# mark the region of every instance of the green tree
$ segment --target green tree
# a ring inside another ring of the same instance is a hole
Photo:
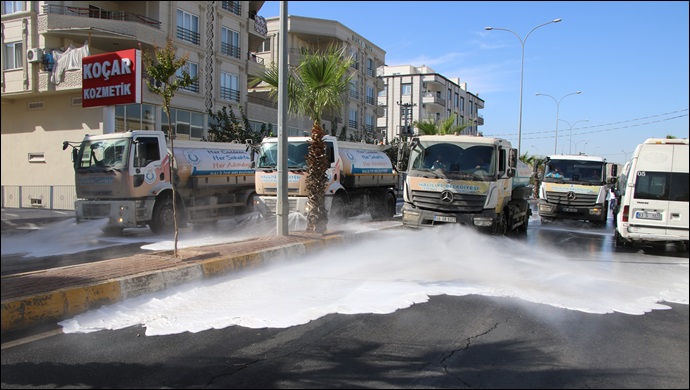
[[[323,233],[327,230],[328,214],[325,205],[325,189],[327,182],[326,171],[329,165],[324,138],[325,132],[321,124],[322,115],[329,110],[336,110],[342,107],[345,93],[353,76],[349,69],[354,60],[345,57],[343,49],[332,46],[322,52],[309,52],[303,49],[301,58],[297,67],[288,71],[287,89],[288,111],[293,114],[307,115],[313,122],[311,133],[311,141],[308,151],[307,161],[308,167],[306,188],[308,192],[307,232]],[[273,62],[264,73],[253,78],[254,83],[264,82],[270,86],[272,97],[277,98],[279,83],[279,69]]]
[[[239,106],[242,122],[238,120],[231,107],[224,106],[214,114],[210,109],[208,113],[211,120],[209,126],[208,134],[209,134],[208,140],[215,142],[233,142],[244,143],[249,139],[253,145],[259,143],[263,138],[272,134],[272,124],[262,124],[261,130],[257,132],[252,129],[242,106]]]
[[[176,49],[173,45],[172,40],[168,37],[165,47],[154,46],[152,54],[142,50],[142,58],[145,70],[148,75],[147,82],[148,88],[154,93],[161,96],[164,111],[168,118],[168,138],[171,144],[170,153],[171,153],[170,174],[172,189],[172,196],[174,228],[174,256],[178,257],[178,236],[177,201],[176,174],[173,167],[177,165],[174,152],[174,140],[175,136],[170,115],[171,101],[178,89],[188,86],[197,81],[196,77],[192,78],[187,70],[188,53],[177,59]]]
[[[419,129],[421,133],[428,135],[438,134],[442,135],[449,134],[462,134],[466,128],[470,126],[470,123],[456,124],[457,115],[453,114],[450,117],[440,123],[435,120],[431,119],[422,120],[413,122],[413,125]]]

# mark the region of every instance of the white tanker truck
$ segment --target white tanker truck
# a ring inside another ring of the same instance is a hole
[[[117,232],[123,229],[149,226],[154,233],[171,232],[174,228],[172,193],[170,171],[171,155],[169,145],[163,131],[128,131],[128,132],[90,136],[86,135],[78,147],[67,141],[63,142],[63,150],[72,145],[72,159],[74,164],[77,199],[75,209],[77,221],[108,218],[108,222],[103,231]],[[254,191],[254,172],[251,166],[251,157],[245,145],[241,144],[194,141],[174,141],[175,161],[173,172],[176,182],[178,220],[183,227],[187,223],[210,223],[251,210]]]
[[[485,232],[504,235],[514,230],[524,233],[527,229],[531,210],[528,202],[532,189],[528,186],[531,175],[529,167],[517,159],[517,152],[506,139],[464,135],[421,135],[411,139],[407,173],[404,184],[402,218],[404,226],[418,228],[452,223],[470,226]]]
[[[386,146],[353,142],[340,141],[334,136],[325,136],[326,151],[330,164],[326,172],[327,178],[325,205],[330,217],[348,217],[368,211],[373,219],[382,219],[391,218],[395,215],[397,197],[395,185],[399,179],[390,159],[384,152]],[[307,175],[307,157],[309,145],[311,141],[311,137],[288,137],[287,153],[288,157],[288,196],[289,212],[298,212],[306,217],[308,194],[306,185]],[[264,204],[258,209],[263,209],[265,213],[275,215],[277,206],[278,174],[277,170],[278,154],[278,137],[266,137],[259,147],[255,184],[257,202]]]

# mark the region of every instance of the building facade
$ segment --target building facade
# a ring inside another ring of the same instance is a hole
[[[444,77],[425,65],[418,67],[406,65],[384,66],[379,69],[379,73],[384,82],[385,88],[378,94],[378,103],[385,108],[385,114],[377,121],[377,128],[379,132],[386,135],[388,141],[401,137],[419,133],[413,123],[422,120],[431,120],[439,123],[455,115],[457,125],[468,124],[463,134],[478,135],[478,127],[484,124],[484,120],[479,110],[484,108],[484,102],[478,95],[467,91],[467,83],[461,83],[459,78],[451,79]]]
[[[130,2],[96,1],[2,1],[2,171],[3,207],[43,207],[72,209],[74,200],[74,174],[69,151],[62,151],[62,141],[80,141],[85,134],[102,134],[105,122],[110,132],[112,113],[107,116],[104,107],[82,108],[82,80],[81,57],[130,49],[150,51],[155,47],[164,47],[169,37],[180,56],[189,55],[187,69],[191,75],[198,77],[197,83],[176,92],[171,105],[171,117],[177,139],[201,140],[207,134],[209,109],[215,112],[225,106],[231,107],[239,119],[239,105],[247,106],[248,72],[259,72],[264,68],[255,54],[267,37],[265,20],[259,13],[264,1],[144,1]],[[152,93],[144,85],[141,104],[119,105],[115,107],[114,132],[138,129],[168,129],[168,119],[162,109],[161,97]],[[250,117],[253,126],[261,126]]]
[[[345,54],[354,60],[350,70],[353,75],[348,92],[340,112],[325,113],[322,118],[322,127],[330,134],[347,138],[364,139],[372,141],[382,139],[380,133],[376,132],[377,121],[383,114],[383,108],[378,106],[376,97],[383,88],[383,80],[377,76],[377,68],[385,64],[385,51],[357,33],[336,21],[289,15],[288,20],[288,67],[293,68],[299,64],[302,51],[306,51],[310,53],[321,52],[332,46],[343,49]],[[279,63],[279,41],[280,17],[267,18],[268,39],[257,54],[263,60],[264,64]],[[268,88],[257,87],[249,91],[249,111],[253,113],[253,118],[268,119],[275,111],[266,111],[266,107],[274,107],[274,101],[268,97]],[[312,128],[312,123],[307,119],[289,118],[288,135],[301,135]]]
[[[179,56],[188,55],[187,71],[198,78],[196,83],[176,92],[171,105],[171,120],[176,140],[201,140],[207,136],[210,109],[213,113],[224,107],[231,108],[239,119],[241,106],[255,130],[270,122],[277,135],[277,104],[265,88],[253,88],[253,76],[263,73],[271,62],[279,63],[279,16],[264,18],[260,14],[264,1],[149,1],[127,2],[101,1],[2,1],[2,72],[0,76],[2,152],[2,207],[40,207],[72,210],[76,199],[71,153],[62,147],[64,141],[78,142],[87,134],[145,129],[168,131],[168,116],[162,111],[161,97],[142,87],[142,103],[115,106],[114,110],[102,107],[82,108],[82,57],[134,48],[149,52],[171,40]],[[352,67],[353,78],[341,111],[323,114],[323,126],[327,133],[351,139],[389,142],[399,136],[404,123],[427,117],[442,120],[457,112],[460,123],[471,121],[473,134],[484,121],[477,111],[485,106],[483,100],[466,91],[466,85],[437,74],[427,67],[385,67],[385,51],[337,21],[294,16],[288,18],[288,65],[295,67],[303,50],[317,52],[335,44],[354,60]],[[288,116],[287,135],[302,135],[313,127],[309,118]],[[404,119],[401,115],[401,106],[410,109]]]

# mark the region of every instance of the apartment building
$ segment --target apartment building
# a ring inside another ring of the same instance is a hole
[[[376,97],[383,88],[383,80],[377,76],[377,69],[385,64],[385,51],[373,43],[337,21],[289,15],[288,20],[288,66],[292,68],[298,65],[303,51],[313,53],[325,50],[331,45],[344,49],[345,53],[354,60],[351,69],[353,75],[346,98],[340,112],[325,113],[322,118],[322,125],[325,131],[336,136],[374,141],[382,139],[381,133],[376,131],[377,120],[384,114],[383,108],[378,106]],[[266,65],[279,62],[279,39],[280,17],[266,18],[268,34],[268,38],[257,54]],[[274,101],[269,98],[267,88],[254,88],[249,91],[248,100],[248,111],[256,118],[267,121],[274,111],[265,109],[275,107]],[[300,135],[311,130],[312,124],[308,119],[290,118],[288,125],[288,135]]]
[[[264,67],[255,53],[263,44],[267,36],[265,20],[259,13],[265,1],[2,1],[2,72],[1,76],[2,128],[2,207],[40,207],[72,209],[74,200],[74,175],[69,151],[62,151],[63,140],[78,141],[86,134],[103,134],[105,122],[110,132],[112,114],[107,114],[103,107],[82,108],[82,72],[80,59],[87,56],[130,49],[152,50],[154,46],[165,46],[166,38],[171,38],[180,56],[189,55],[188,70],[192,76],[198,76],[198,82],[177,92],[172,101],[171,117],[177,139],[202,139],[207,132],[208,122],[207,110],[217,111],[224,106],[232,107],[239,118],[239,106],[247,104],[248,73],[262,71]],[[115,106],[114,131],[119,132],[135,129],[168,129],[168,119],[161,107],[161,98],[143,87],[141,103]]]
[[[414,125],[414,121],[425,120],[432,120],[439,123],[455,115],[457,124],[469,124],[464,133],[474,135],[479,133],[478,127],[484,124],[484,120],[479,110],[484,108],[484,100],[467,90],[467,83],[461,82],[459,78],[448,78],[437,73],[429,67],[424,65],[417,67],[409,65],[400,65],[396,66],[384,66],[379,69],[379,74],[384,82],[384,90],[378,94],[378,103],[386,109],[384,115],[378,119],[377,128],[380,133],[385,134],[389,142],[398,137],[419,133]]]

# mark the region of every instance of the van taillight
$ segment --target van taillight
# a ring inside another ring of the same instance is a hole
[[[629,218],[629,206],[625,205],[627,206],[624,206],[622,217],[622,222],[628,222]]]

